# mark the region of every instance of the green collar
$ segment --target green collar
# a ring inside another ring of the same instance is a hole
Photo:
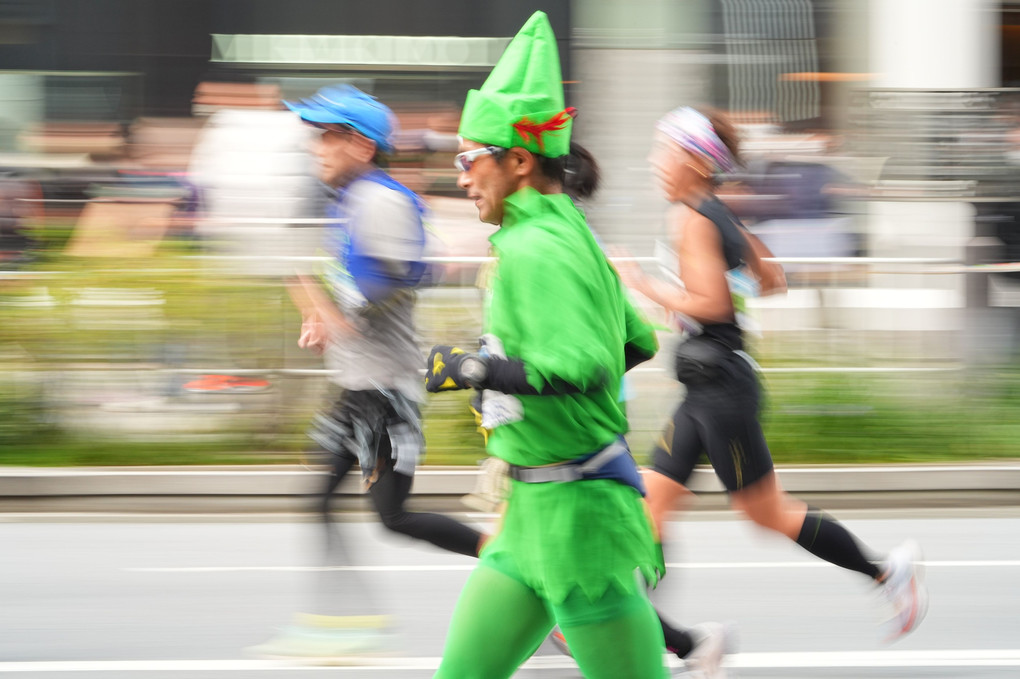
[[[556,214],[568,220],[571,212],[576,213],[576,208],[571,198],[565,193],[542,194],[533,187],[527,186],[508,196],[504,201],[504,212],[502,225],[489,239],[494,245],[502,233],[519,222],[525,221],[538,214]]]

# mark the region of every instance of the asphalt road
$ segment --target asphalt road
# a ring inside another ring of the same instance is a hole
[[[438,661],[454,601],[473,560],[383,535],[379,525],[353,517],[341,527],[356,549],[356,570],[400,623],[399,654],[359,667],[297,667],[251,657],[244,649],[267,639],[315,595],[320,533],[315,523],[283,517],[227,522],[221,517],[164,518],[144,521],[127,517],[37,517],[0,515],[0,674],[61,678],[121,677],[202,679],[247,676],[276,679],[314,675],[387,679],[430,677]],[[864,577],[820,563],[784,539],[766,534],[727,513],[708,513],[670,524],[670,575],[653,597],[658,607],[678,621],[729,620],[739,625],[740,647],[729,661],[733,674],[743,678],[1000,678],[1020,676],[1020,541],[1020,511],[1012,509],[893,512],[880,510],[843,513],[847,525],[875,550],[886,550],[908,536],[923,544],[931,602],[928,618],[915,634],[889,647],[877,641],[878,597]],[[518,676],[544,679],[581,677],[571,661],[546,644]],[[489,518],[473,514],[467,518],[487,526]]]

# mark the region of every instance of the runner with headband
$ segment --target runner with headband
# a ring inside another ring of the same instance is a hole
[[[917,563],[920,558],[918,546],[910,540],[893,549],[884,560],[873,559],[841,522],[782,491],[759,421],[760,387],[753,360],[745,353],[743,333],[738,320],[744,307],[740,281],[752,281],[762,294],[785,291],[785,279],[781,266],[767,259],[773,255],[714,194],[715,176],[733,171],[739,163],[739,148],[734,128],[724,116],[681,106],[659,120],[650,161],[665,198],[675,205],[688,208],[686,218],[673,235],[681,285],[648,276],[634,263],[620,262],[617,267],[625,283],[674,314],[684,338],[677,346],[674,358],[675,377],[686,385],[686,396],[672,415],[653,453],[652,470],[646,477],[649,505],[660,532],[667,513],[677,508],[689,494],[684,487],[704,452],[729,494],[731,505],[757,524],[788,537],[815,556],[840,567],[863,574],[881,587],[895,613],[883,627],[883,637],[891,641],[914,630],[926,614],[927,596]]]

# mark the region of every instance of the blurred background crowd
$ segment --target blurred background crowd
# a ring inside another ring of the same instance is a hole
[[[388,171],[427,199],[446,262],[444,282],[421,293],[420,322],[425,347],[438,337],[469,343],[479,334],[482,294],[475,282],[490,234],[455,183],[456,130],[466,91],[480,85],[514,32],[535,8],[548,13],[560,42],[567,103],[580,109],[574,133],[603,166],[603,191],[584,208],[602,241],[626,245],[652,271],[665,259],[668,207],[657,195],[646,161],[655,120],[677,105],[713,106],[729,113],[741,131],[746,165],[723,182],[719,193],[784,263],[791,284],[788,295],[753,301],[750,313],[761,334],[754,349],[772,394],[767,424],[778,462],[1020,456],[1017,418],[1020,315],[1020,3],[1009,0],[676,0],[477,3],[460,0],[289,0],[0,0],[0,356],[0,464],[92,464],[302,460],[303,431],[325,383],[321,364],[295,346],[300,320],[281,286],[286,275],[311,270],[319,257],[326,195],[315,179],[309,131],[279,103],[346,81],[382,99],[399,117],[400,131]],[[433,463],[474,463],[483,450],[464,403],[446,395],[432,400],[425,411]],[[634,375],[634,450],[643,450],[679,393],[663,358]]]

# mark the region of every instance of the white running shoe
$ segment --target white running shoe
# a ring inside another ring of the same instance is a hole
[[[691,651],[684,659],[687,675],[693,679],[726,679],[727,675],[723,662],[726,655],[735,652],[737,646],[736,631],[735,626],[730,623],[706,622],[694,626],[689,630],[694,639],[694,646]]]
[[[922,580],[924,571],[918,564],[923,558],[919,545],[911,539],[894,548],[889,554],[886,564],[886,577],[882,584],[883,592],[892,608],[892,617],[882,625],[882,632],[886,642],[892,642],[914,630],[925,617],[928,605],[928,597],[927,590]]]
[[[391,655],[393,651],[391,636],[382,630],[374,628],[318,628],[295,625],[284,629],[276,636],[261,644],[246,649],[250,654],[266,659],[289,660],[303,664],[320,665],[356,665],[381,656]]]

